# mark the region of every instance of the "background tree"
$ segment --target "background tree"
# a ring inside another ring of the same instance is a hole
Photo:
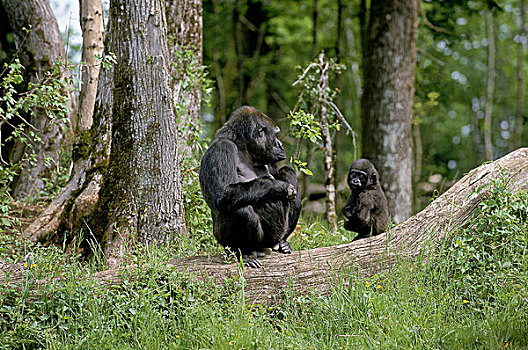
[[[402,222],[411,214],[412,206],[412,143],[411,130],[414,89],[414,71],[416,60],[416,35],[418,8],[419,4],[417,0],[407,0],[405,1],[372,1],[370,6],[366,45],[364,49],[363,76],[362,115],[363,157],[370,159],[378,170],[380,174],[381,183],[388,200],[389,209],[393,221]]]
[[[199,127],[201,100],[201,81],[196,77],[201,77],[202,63],[202,7],[201,0],[166,0],[168,26],[169,48],[171,56],[171,85],[173,93],[176,117],[183,128],[190,129],[197,131]],[[189,135],[183,135],[184,139],[188,139]]]
[[[526,5],[526,0],[520,0],[520,19],[517,54],[517,77],[518,81],[517,94],[517,101],[515,115],[515,121],[513,125],[515,126],[514,133],[514,139],[513,148],[515,149],[521,147],[521,140],[523,120],[523,114],[527,114],[524,106],[525,100],[525,77],[523,68],[524,64],[524,60],[523,59],[528,40],[527,31],[528,25],[526,15],[527,10]]]
[[[2,4],[7,16],[8,22],[14,36],[20,60],[25,69],[25,76],[24,81],[34,83],[45,77],[46,73],[52,71],[59,60],[63,60],[66,66],[66,54],[63,40],[58,28],[57,22],[48,1],[40,0],[21,1],[9,0],[2,0]],[[31,126],[26,126],[27,130],[33,129],[41,141],[31,143],[31,148],[27,150],[26,146],[20,142],[8,144],[5,151],[8,155],[8,160],[14,163],[22,160],[26,152],[32,152],[35,157],[33,161],[25,160],[22,169],[12,184],[12,193],[15,198],[20,199],[30,196],[35,197],[45,187],[44,179],[51,177],[50,163],[54,164],[59,161],[60,155],[67,141],[68,135],[67,130],[57,123],[53,123],[49,117],[49,112],[42,108],[25,118]],[[76,105],[76,99],[71,87],[63,85],[63,94],[69,98],[70,104],[70,115],[71,125],[75,125],[77,116]],[[61,70],[62,79],[71,77],[71,71],[63,66]]]
[[[101,57],[104,49],[104,32],[103,13],[101,0],[80,0],[80,21],[83,34],[82,55],[82,65],[80,70],[81,82],[79,101],[79,116],[77,128],[82,131],[89,130],[93,122],[93,114],[99,76],[100,63],[96,57]]]
[[[484,121],[484,137],[485,157],[488,161],[493,159],[492,132],[491,128],[492,120],[493,99],[494,95],[495,79],[496,72],[495,71],[495,35],[493,15],[493,8],[490,6],[485,12],[485,21],[488,46],[487,82],[486,97],[486,103]]]

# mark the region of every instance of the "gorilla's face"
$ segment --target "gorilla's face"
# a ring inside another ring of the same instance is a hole
[[[360,189],[365,188],[367,184],[368,176],[366,172],[360,170],[350,169],[348,176],[348,183],[351,189]]]
[[[281,129],[263,119],[264,123],[258,123],[255,127],[250,151],[253,157],[253,159],[256,163],[267,164],[274,164],[285,159],[286,157],[285,151],[281,142],[278,138],[278,135]]]

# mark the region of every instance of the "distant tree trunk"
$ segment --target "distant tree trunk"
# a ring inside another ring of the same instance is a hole
[[[235,44],[237,73],[236,74],[237,94],[233,109],[243,105],[249,105],[258,79],[256,79],[261,71],[260,64],[260,57],[270,51],[265,40],[267,32],[267,21],[269,18],[265,11],[264,2],[257,0],[236,0],[233,10],[234,34]],[[252,63],[248,66],[248,60]]]
[[[95,56],[102,56],[104,46],[103,42],[104,38],[104,29],[102,5],[101,0],[80,0],[80,23],[83,34],[82,55],[82,64],[80,72],[81,80],[81,86],[79,100],[79,115],[77,129],[81,131],[85,131],[90,129],[93,123],[93,115],[99,77],[100,63]]]
[[[472,138],[474,150],[475,157],[474,164],[478,164],[480,163],[482,159],[481,142],[481,134],[480,130],[478,114],[477,111],[473,111],[472,115],[471,116],[471,122],[473,127],[472,132]]]
[[[318,0],[313,0],[312,21],[312,56],[316,56],[317,54],[316,49],[317,51],[317,29],[318,9]]]
[[[25,1],[13,0],[1,0],[8,17],[9,24],[14,34],[20,60],[25,69],[25,81],[36,83],[45,76],[45,73],[53,69],[55,63],[61,59],[66,61],[66,54],[63,41],[55,18],[48,0],[29,0]],[[50,178],[50,170],[45,164],[45,159],[57,162],[69,135],[56,124],[52,124],[45,109],[40,109],[28,120],[32,126],[37,129],[42,142],[33,143],[32,151],[36,156],[36,162],[26,162],[22,171],[12,185],[13,196],[18,199],[37,195],[39,190],[44,187],[43,178]],[[68,94],[71,112],[70,118],[73,126],[76,122],[76,101],[74,92],[64,86],[64,94]],[[15,144],[9,161],[16,163],[21,160],[26,150],[25,146],[21,144]],[[63,77],[71,77],[70,69],[62,69]]]
[[[354,32],[350,25],[346,25],[346,38],[349,50],[348,55],[352,58],[351,67],[351,71],[353,80],[353,84],[355,88],[355,96],[354,96],[357,100],[361,100],[362,92],[362,85],[358,61],[361,59],[358,57],[355,37]]]
[[[312,19],[312,46],[311,50],[312,56],[316,56],[317,40],[317,30],[318,8],[318,0],[313,0]],[[302,173],[301,178],[301,194],[303,198],[309,198],[310,196],[309,190],[310,180],[310,176]],[[314,146],[312,142],[305,142],[306,146],[306,160],[307,164],[311,164],[313,158]],[[312,111],[312,115],[313,113],[316,111]]]
[[[486,101],[484,124],[484,135],[485,157],[486,160],[493,160],[493,154],[491,132],[493,101],[495,74],[495,45],[493,15],[491,9],[490,9],[485,12],[486,24],[486,30],[488,42],[488,69]]]
[[[520,148],[521,144],[523,119],[523,113],[527,113],[524,108],[525,98],[525,83],[523,67],[524,63],[523,58],[527,40],[528,40],[526,10],[527,12],[526,4],[526,0],[520,0],[521,16],[521,24],[519,30],[519,41],[517,49],[517,76],[518,80],[517,99],[515,118],[514,141],[514,149]]]
[[[363,58],[363,61],[365,61],[365,55],[367,51],[366,49],[367,43],[368,23],[369,15],[367,7],[366,0],[360,0],[359,13],[358,15],[360,24],[360,41]]]
[[[219,50],[221,50],[220,43],[220,36],[215,34],[214,39],[214,43],[213,62],[212,66],[214,73],[218,96],[218,104],[217,102],[218,109],[217,113],[218,117],[214,120],[218,122],[217,123],[216,129],[222,126],[227,120],[226,95],[226,88],[224,82],[224,80],[220,66]],[[220,19],[219,0],[212,0],[213,11],[215,15],[215,33],[220,33],[222,29],[220,23]]]
[[[362,144],[363,156],[371,160],[379,171],[382,185],[388,200],[390,214],[394,222],[403,222],[412,212],[412,137],[411,133],[414,87],[414,75],[416,60],[416,34],[419,0],[384,1],[371,0],[369,22],[365,44],[363,69],[364,85],[362,100]]]
[[[335,177],[335,155],[329,128],[328,115],[326,105],[322,104],[321,107],[321,132],[323,136],[324,146],[325,183],[326,191],[326,218],[328,222],[330,230],[335,231],[337,228],[336,198]]]
[[[202,66],[202,0],[166,0],[168,33],[169,39],[169,50],[171,54],[171,84],[176,116],[179,125],[184,129],[183,140],[188,140],[190,132],[199,130],[199,124],[201,101],[201,84],[198,80],[201,75],[200,70]]]
[[[417,206],[418,202],[418,198],[416,192],[416,186],[419,182],[421,178],[422,167],[423,157],[423,149],[421,137],[421,128],[420,123],[413,123],[412,127],[414,146],[414,151],[413,184],[413,190],[414,198],[413,202],[415,207]]]
[[[93,221],[94,231],[102,235],[103,251],[110,266],[119,262],[129,244],[138,240],[148,245],[168,242],[185,227],[184,218],[180,216],[182,203],[181,198],[180,175],[177,151],[177,126],[174,114],[169,78],[169,56],[167,44],[167,29],[164,0],[125,0],[112,2],[110,10],[112,18],[110,30],[114,39],[117,62],[114,68],[114,91],[111,147],[108,170],[105,175]]]

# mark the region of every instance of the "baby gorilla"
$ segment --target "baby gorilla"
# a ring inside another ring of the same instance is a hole
[[[285,159],[286,155],[282,144],[277,137],[280,130],[271,119],[252,107],[245,106],[236,110],[222,128],[216,133],[215,138],[202,158],[200,170],[200,186],[206,202],[211,209],[213,222],[213,230],[215,237],[220,244],[237,254],[241,254],[245,264],[251,267],[262,267],[258,257],[263,256],[266,249],[271,248],[281,253],[290,254],[291,249],[287,239],[296,226],[301,208],[301,202],[297,192],[297,180],[295,170],[286,166],[278,169],[276,163]]]
[[[350,196],[343,210],[345,221],[344,226],[346,230],[357,232],[358,236],[355,239],[367,237],[371,235],[376,235],[385,231],[387,226],[388,216],[387,200],[378,182],[378,174],[373,164],[368,159],[358,159],[351,164],[348,176],[348,184],[351,190]]]

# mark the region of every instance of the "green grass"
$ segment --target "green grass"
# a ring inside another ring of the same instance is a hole
[[[243,296],[243,279],[230,279],[221,288],[209,282],[196,282],[188,276],[163,269],[163,262],[186,244],[172,250],[139,248],[130,254],[130,260],[143,266],[137,279],[124,277],[124,283],[111,287],[101,286],[85,277],[95,271],[96,264],[81,263],[77,258],[67,256],[57,249],[28,245],[24,248],[32,252],[35,266],[26,270],[29,285],[0,287],[0,344],[3,349],[342,349],[528,349],[528,196],[526,192],[514,193],[507,190],[503,178],[491,183],[492,195],[480,205],[478,214],[453,233],[452,239],[435,248],[435,253],[426,264],[421,258],[410,261],[404,259],[387,274],[366,278],[357,277],[354,272],[344,272],[334,280],[338,281],[327,295],[287,293],[281,304],[271,306],[251,305]],[[350,238],[346,232],[329,233],[321,223],[306,223],[303,230],[294,236],[292,244],[299,250],[320,245],[337,244]],[[3,239],[1,254],[4,261],[12,252],[13,240]],[[56,276],[62,277],[51,284],[38,285],[33,282]]]

